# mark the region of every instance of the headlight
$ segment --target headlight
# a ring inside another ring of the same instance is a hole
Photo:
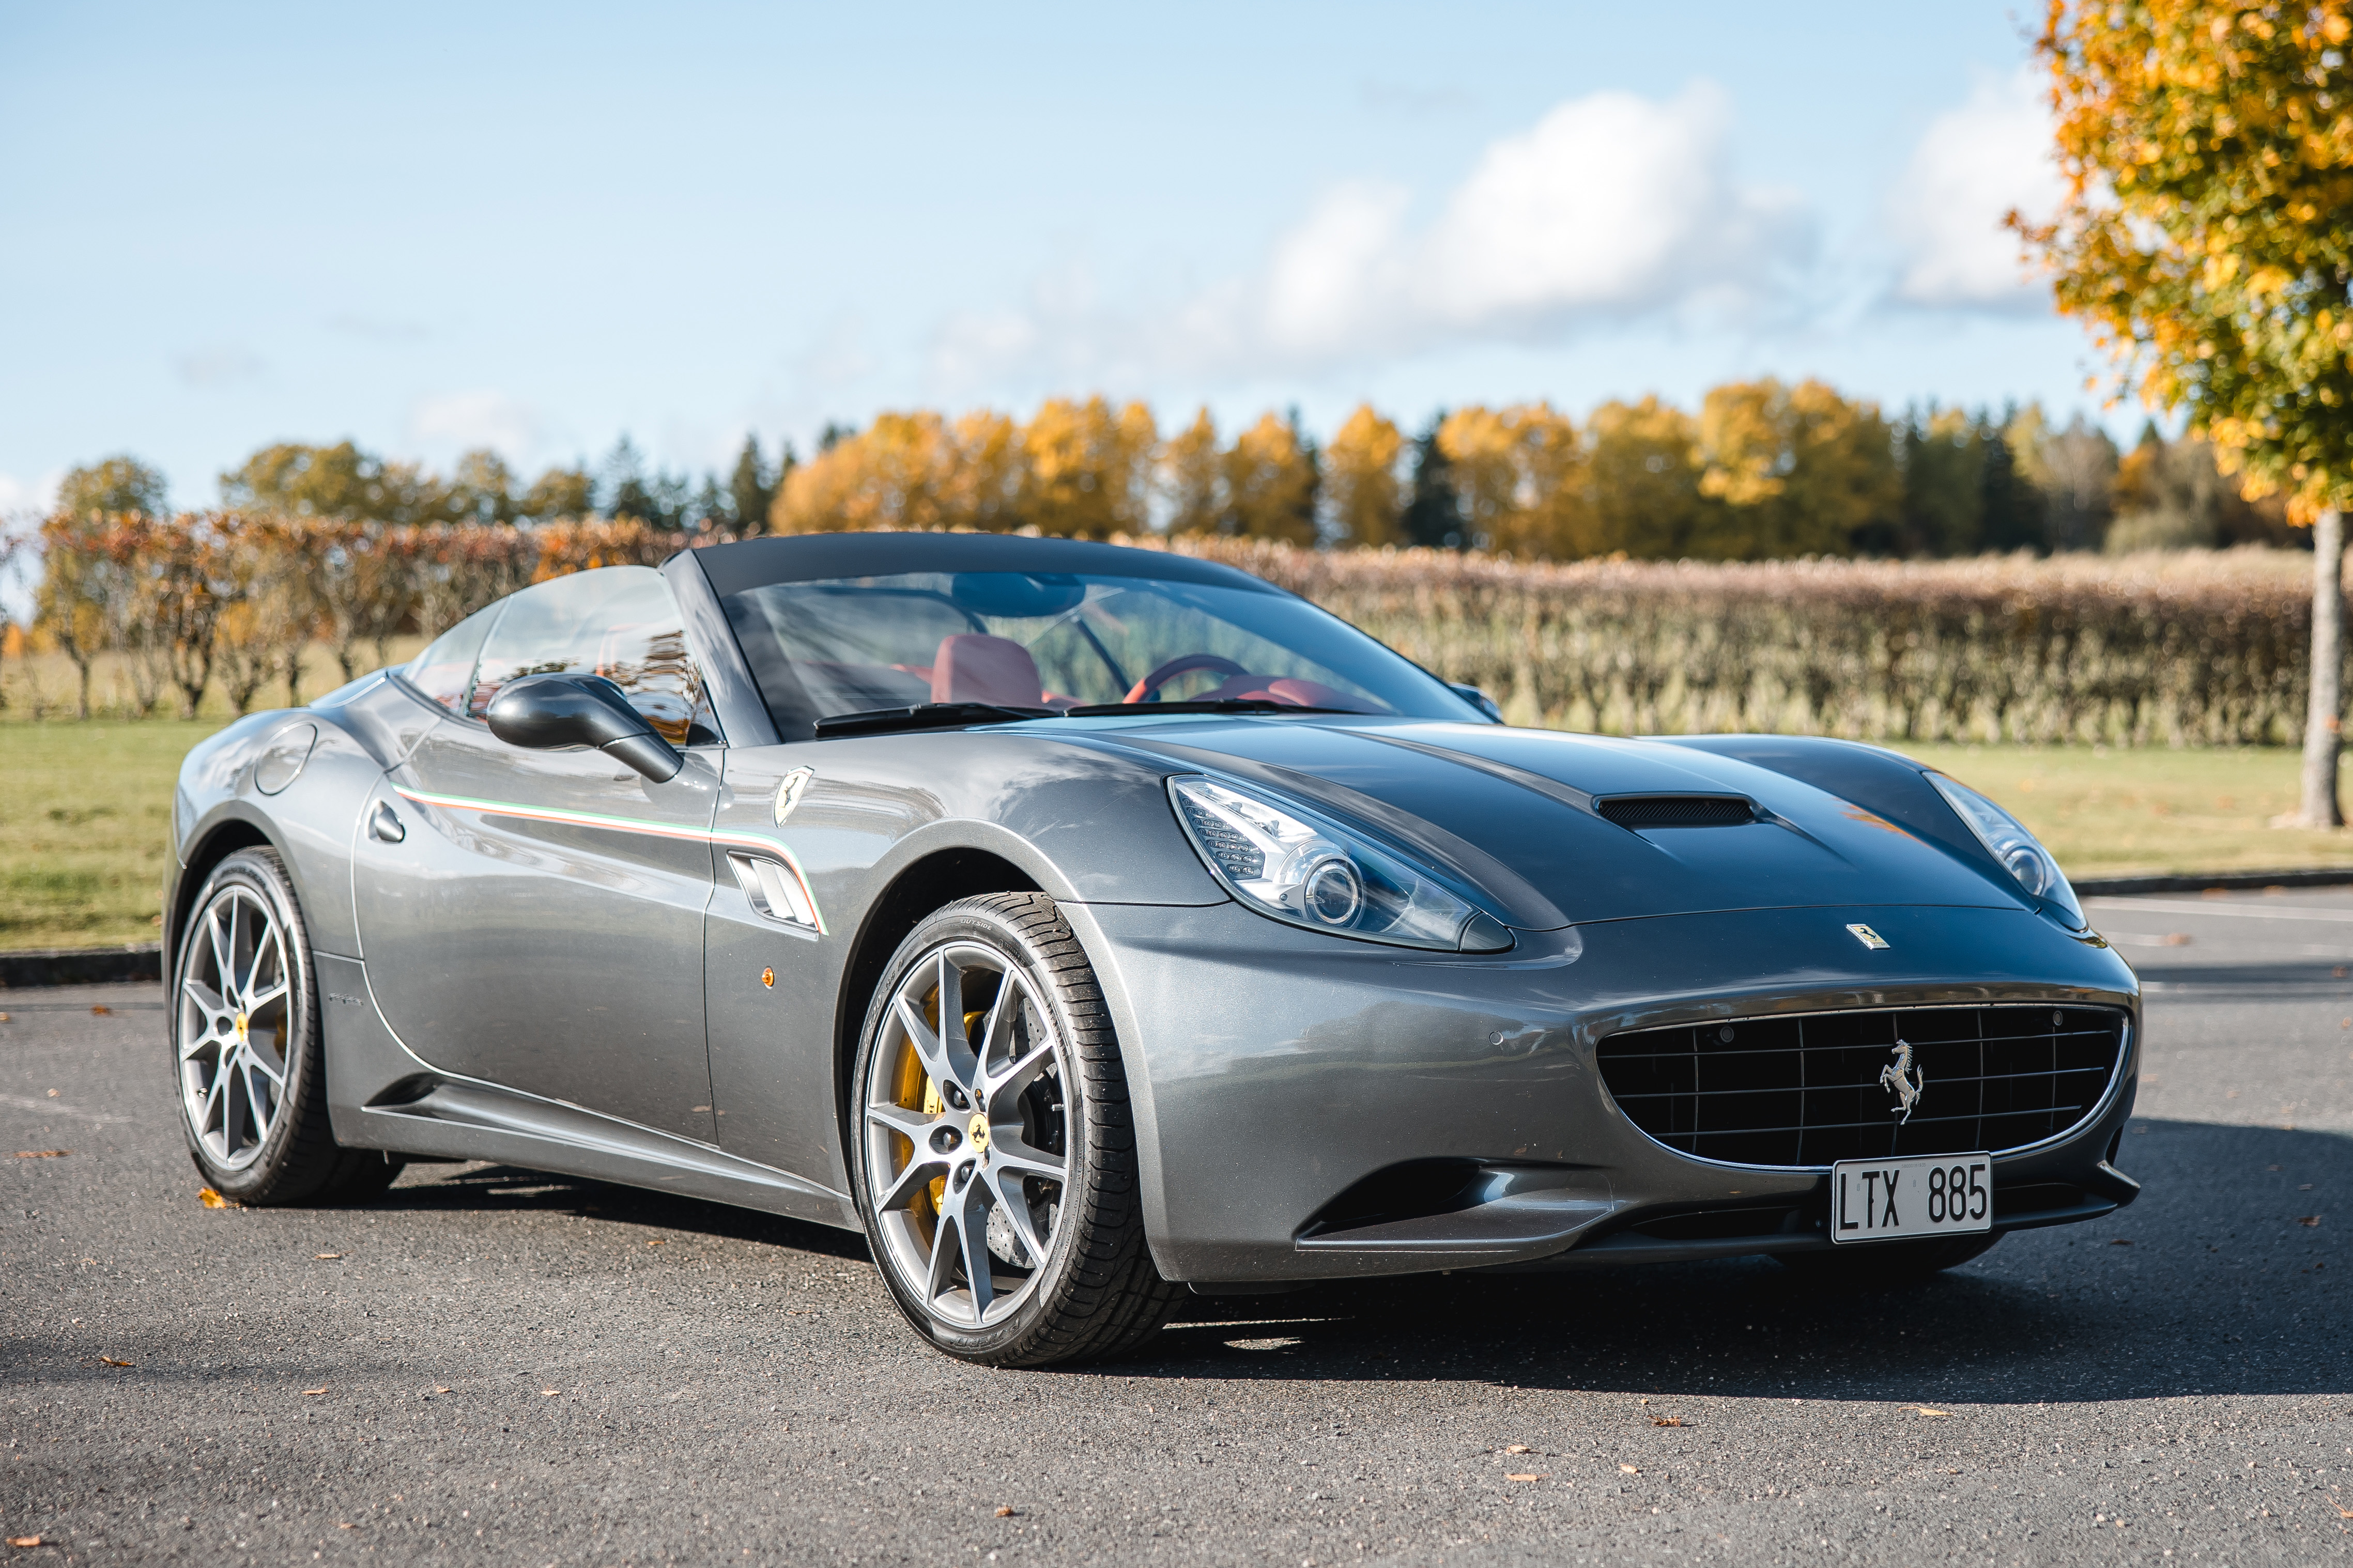
[[[1261,796],[1196,775],[1169,781],[1176,813],[1213,872],[1244,903],[1262,913],[1309,929],[1415,948],[1484,952],[1508,950],[1515,941],[1507,928],[1397,855],[1290,802],[1278,805]]]
[[[2054,858],[2015,817],[1988,797],[1939,773],[1930,772],[1926,775],[1993,856],[2031,895],[2061,907],[2079,927],[2084,922],[2080,905]]]

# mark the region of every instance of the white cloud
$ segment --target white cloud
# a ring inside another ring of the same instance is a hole
[[[1894,292],[1900,300],[1923,306],[2031,310],[2048,307],[2048,293],[2024,261],[2018,237],[2000,226],[2004,214],[2015,208],[2033,220],[2049,216],[2062,195],[2060,177],[2051,157],[2053,128],[2034,72],[2024,67],[2008,78],[1980,78],[1965,104],[1938,117],[1928,125],[1887,202],[1887,219],[1905,256]]]
[[[23,516],[46,514],[54,502],[64,475],[60,469],[29,481],[7,473],[0,473],[0,523]]]
[[[536,456],[540,439],[540,421],[533,407],[496,390],[478,389],[426,396],[413,405],[406,424],[409,442],[435,452],[451,454],[480,447],[491,447],[512,464],[523,465]]]
[[[1256,272],[1208,288],[1147,323],[1092,309],[1083,287],[1043,286],[1027,307],[965,315],[945,324],[934,349],[934,374],[955,389],[1026,374],[1050,379],[1179,369],[1224,374],[1292,372],[1368,356],[1422,351],[1472,342],[1550,342],[1586,327],[1695,310],[1749,310],[1777,293],[1784,268],[1810,255],[1813,223],[1792,198],[1736,184],[1728,167],[1729,106],[1721,89],[1702,82],[1664,102],[1611,91],[1559,104],[1528,130],[1493,141],[1425,223],[1414,224],[1415,193],[1396,184],[1359,180],[1330,188],[1274,244]]]

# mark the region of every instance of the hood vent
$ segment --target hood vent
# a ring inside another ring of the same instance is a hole
[[[1594,809],[1608,820],[1630,830],[1678,827],[1705,827],[1746,825],[1756,819],[1751,802],[1740,796],[1675,795],[1607,797],[1594,802]]]

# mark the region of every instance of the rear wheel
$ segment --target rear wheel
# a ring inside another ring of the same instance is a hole
[[[363,1197],[383,1189],[400,1170],[398,1156],[337,1147],[329,1128],[316,985],[306,928],[294,889],[275,851],[250,847],[223,859],[205,881],[180,943],[174,976],[171,1016],[183,1124],[192,1157],[209,1186],[237,1202],[257,1205]]]
[[[1909,1283],[1967,1263],[1989,1251],[2000,1238],[1999,1234],[1878,1243],[1821,1251],[1776,1254],[1777,1259],[1797,1276],[1828,1286],[1851,1289],[1877,1289]]]
[[[878,1262],[898,1305],[915,1328],[947,1353],[990,1365],[1035,1365],[1120,1353],[1156,1333],[1181,1297],[1155,1269],[1145,1241],[1134,1134],[1118,1048],[1092,966],[1053,901],[1040,894],[1007,894],[961,900],[935,912],[901,944],[867,1018],[854,1078],[851,1160],[859,1205]]]

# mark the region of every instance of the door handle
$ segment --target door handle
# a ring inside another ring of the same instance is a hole
[[[386,843],[397,844],[405,841],[406,832],[405,826],[387,803],[379,802],[370,816],[368,828],[371,837]]]

